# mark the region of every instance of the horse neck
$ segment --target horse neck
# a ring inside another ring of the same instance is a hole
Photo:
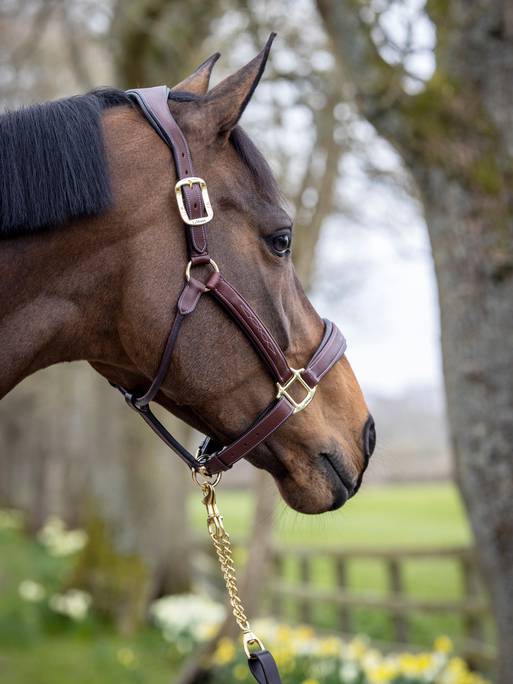
[[[179,290],[185,262],[185,241],[178,225],[171,225],[169,197],[172,189],[169,154],[159,139],[136,111],[122,107],[107,111],[104,117],[105,140],[114,199],[114,208],[96,218],[74,220],[65,226],[29,236],[0,241],[0,271],[2,278],[0,289],[0,398],[23,379],[37,370],[63,361],[82,360],[128,368],[136,373],[124,349],[132,340],[119,341],[119,327],[137,330],[147,322],[139,319],[145,308],[127,311],[127,302],[135,302],[139,292],[153,293],[154,281],[162,282],[162,291],[157,292],[163,320],[166,325],[173,298]],[[154,366],[160,349],[148,349],[148,365]],[[124,315],[133,317],[133,327],[119,318]],[[179,267],[174,274],[175,242]],[[165,334],[164,330],[156,333],[158,339]]]
[[[99,260],[87,245],[92,241],[83,239],[89,227],[84,224],[80,229],[72,225],[65,228],[32,236],[5,240],[0,243],[0,271],[2,275],[2,285],[0,289],[0,397],[4,395],[25,377],[38,370],[58,362],[89,358],[93,352],[102,322],[108,320],[110,302],[104,297],[98,297],[100,284],[108,278],[113,285],[112,276],[106,272],[105,259]],[[114,288],[109,289],[112,301]]]

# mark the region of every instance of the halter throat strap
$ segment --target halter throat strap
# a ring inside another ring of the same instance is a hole
[[[291,416],[307,407],[314,397],[317,384],[345,353],[346,341],[336,325],[326,319],[323,339],[305,368],[291,369],[279,345],[258,315],[237,289],[226,280],[208,253],[207,224],[213,216],[205,181],[194,174],[192,158],[186,139],[171,113],[168,102],[170,92],[166,85],[150,88],[130,90],[126,93],[138,106],[148,122],[171,150],[177,176],[176,193],[179,210],[184,222],[189,258],[184,285],[178,299],[175,314],[154,379],[143,394],[114,385],[124,396],[127,402],[171,449],[194,470],[213,475],[230,468],[275,432]],[[182,323],[194,311],[199,300],[206,292],[219,303],[246,336],[262,359],[277,386],[276,396],[245,432],[228,445],[220,447],[214,440],[206,438],[195,457],[171,434],[152,412],[149,405],[155,398],[167,376]],[[192,267],[209,263],[213,271],[204,284],[190,274]],[[297,392],[292,390],[293,385],[301,389],[301,399],[297,399]]]

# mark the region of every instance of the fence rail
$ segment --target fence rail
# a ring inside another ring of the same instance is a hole
[[[355,609],[366,609],[386,612],[391,617],[394,644],[405,644],[410,642],[410,627],[408,618],[415,614],[452,614],[461,617],[463,637],[460,650],[474,664],[482,666],[490,663],[494,656],[494,649],[485,642],[486,623],[489,618],[489,609],[483,593],[473,549],[469,547],[419,548],[389,548],[385,549],[367,548],[337,549],[326,547],[275,546],[272,551],[273,580],[266,589],[271,595],[273,611],[280,617],[284,612],[283,600],[294,601],[300,619],[306,623],[315,624],[315,608],[321,604],[334,606],[337,610],[336,628],[345,634],[355,633],[353,616]],[[404,564],[411,561],[451,561],[459,569],[462,591],[460,597],[451,599],[423,598],[409,595],[404,583]],[[384,567],[387,579],[385,595],[370,591],[358,592],[351,589],[348,578],[350,564],[360,561],[375,561]],[[315,583],[313,563],[321,559],[331,564],[334,582],[331,588],[321,588]],[[286,574],[285,565],[291,558],[298,569],[299,582],[291,582],[285,579]]]

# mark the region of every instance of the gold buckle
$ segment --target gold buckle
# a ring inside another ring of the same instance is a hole
[[[277,382],[278,392],[275,398],[280,399],[283,395],[294,408],[294,413],[298,413],[308,406],[315,394],[317,387],[310,387],[302,377],[301,374],[305,370],[304,368],[298,369],[289,368],[293,373],[292,377],[282,386]],[[288,391],[295,381],[298,381],[307,392],[307,394],[301,402],[298,402],[292,397]]]
[[[199,177],[188,177],[180,180],[176,183],[175,188],[176,199],[181,217],[184,222],[190,225],[202,225],[212,220],[213,216],[213,210],[211,205],[205,180]],[[182,188],[187,184],[191,189],[195,184],[199,185],[205,209],[207,213],[207,216],[191,219],[187,213],[183,197]]]

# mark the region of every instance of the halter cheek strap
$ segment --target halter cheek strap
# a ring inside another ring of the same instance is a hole
[[[189,255],[184,286],[179,296],[173,322],[154,378],[147,390],[141,396],[116,384],[128,403],[172,450],[193,469],[212,475],[228,469],[263,442],[294,414],[306,408],[314,397],[317,385],[322,378],[345,353],[346,343],[342,334],[334,324],[326,320],[323,339],[305,368],[295,369],[291,368],[277,342],[249,303],[224,277],[208,252],[206,224],[211,220],[213,214],[205,181],[194,174],[192,159],[186,139],[173,117],[168,105],[169,91],[166,85],[151,88],[130,90],[127,94],[139,107],[146,119],[171,150],[178,179],[175,190],[180,213],[184,223]],[[219,446],[213,440],[206,438],[195,457],[173,437],[151,411],[149,404],[155,398],[167,376],[182,323],[194,311],[199,300],[206,292],[219,303],[247,337],[264,362],[277,386],[276,396],[247,430],[229,445]],[[212,272],[205,284],[193,277],[190,272],[195,266],[210,264]],[[302,398],[297,400],[298,390]]]

